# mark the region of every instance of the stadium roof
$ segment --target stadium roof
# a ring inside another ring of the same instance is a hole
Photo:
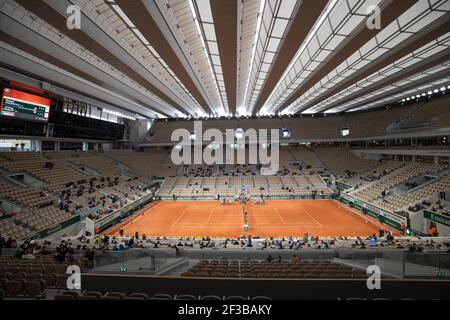
[[[399,100],[418,91],[449,84],[450,73],[450,24],[449,19],[450,2],[445,0],[34,0],[0,0],[0,64],[9,69],[32,75],[108,102],[124,101],[122,106],[150,117],[212,116],[234,114],[259,114],[328,113],[367,109]],[[73,12],[70,5],[77,5],[81,10],[81,29],[69,30]],[[374,24],[379,13],[381,29]]]

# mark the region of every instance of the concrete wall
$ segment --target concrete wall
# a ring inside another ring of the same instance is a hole
[[[145,276],[109,275],[91,274],[82,274],[81,282],[82,290],[91,290],[105,292],[144,292],[174,294],[208,295],[229,296],[235,295],[246,296],[268,296],[274,299],[285,299],[289,300],[304,299],[329,299],[333,300],[353,298],[368,299],[379,298],[400,299],[404,298],[423,299],[450,299],[449,289],[450,281],[391,280],[383,279],[382,284],[382,290],[367,290],[366,279],[342,280],[335,279],[331,280],[318,280],[310,279],[306,280],[292,279],[222,279],[165,277]]]

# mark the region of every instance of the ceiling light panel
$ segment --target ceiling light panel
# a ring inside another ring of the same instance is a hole
[[[190,114],[201,114],[206,113],[190,92],[186,88],[175,74],[157,52],[155,48],[151,46],[149,42],[142,33],[132,22],[118,5],[104,0],[69,0],[74,4],[80,6],[82,12],[86,15],[100,28],[105,32],[118,44],[125,50],[149,72],[163,83],[167,89],[171,91],[178,99],[180,105]]]
[[[218,83],[218,81],[223,81],[223,75],[220,74],[217,78],[213,67],[215,65],[220,65],[220,59],[219,54],[216,49],[216,43],[212,44],[206,42],[203,33],[201,21],[204,21],[206,25],[205,31],[206,39],[212,38],[215,34],[209,2],[198,1],[198,11],[200,14],[200,19],[197,15],[197,10],[193,1],[164,0],[154,0],[176,39],[185,56],[207,96],[212,110],[217,114],[223,111],[224,105]]]
[[[229,114],[229,109],[223,75],[222,67],[220,61],[220,56],[218,48],[216,35],[211,8],[209,0],[189,0],[191,11],[194,16],[194,21],[197,25],[199,36],[202,42],[202,46],[205,56],[205,60],[209,67],[211,73],[215,79],[212,84],[219,92],[221,100],[221,104],[218,109],[222,109],[225,114]],[[214,63],[211,57],[215,55],[215,60],[219,63]]]
[[[415,51],[376,72],[362,80],[361,80],[345,89],[319,103],[310,109],[303,111],[305,113],[316,113],[321,111],[334,104],[342,99],[382,80],[390,76],[401,72],[405,69],[415,64],[420,63],[430,57],[432,52],[434,54],[448,50],[450,46],[450,32],[443,36],[427,44]],[[295,113],[294,109],[298,111],[298,107],[288,108],[289,112]]]
[[[395,47],[410,37],[414,35],[410,30],[417,30],[416,25],[420,25],[422,28],[428,26],[446,13],[441,6],[436,7],[429,4],[424,7],[424,0],[422,0],[412,7],[369,41],[331,72],[312,88],[306,92],[289,106],[287,112],[292,113],[303,111],[303,107],[309,104],[323,93],[344,81],[353,74],[359,71],[364,67]],[[402,69],[421,61],[420,57],[416,59],[411,58],[409,62],[403,62]],[[441,51],[444,48],[437,46],[432,46],[432,50],[428,50],[428,57]],[[320,112],[324,104],[313,107],[310,113]],[[393,74],[400,70],[393,67],[390,73]],[[386,71],[385,76],[390,75]],[[336,101],[336,96],[332,100]],[[437,10],[441,11],[435,12]]]
[[[401,99],[405,97],[414,95],[415,97],[419,93],[429,92],[432,89],[438,88],[443,85],[447,85],[450,81],[450,77],[445,77],[442,79],[438,80],[416,87],[388,97],[383,99],[378,100],[371,103],[360,106],[349,110],[348,112],[362,111],[384,106],[390,103],[397,103],[401,102]]]
[[[60,47],[78,57],[96,69],[109,75],[118,81],[131,88],[140,94],[148,98],[152,102],[151,106],[162,112],[175,116],[173,107],[163,100],[130,78],[107,63],[102,59],[81,46],[77,43],[43,20],[36,16],[14,1],[10,0],[4,2],[0,9],[0,12],[6,15]]]
[[[308,77],[311,73],[315,71],[325,59],[332,55],[336,48],[356,30],[365,20],[367,16],[366,9],[371,5],[379,5],[382,0],[364,0],[346,1],[330,0],[328,5],[316,23],[299,49],[281,78],[277,84],[263,107],[266,111],[274,112],[279,109],[281,105]]]
[[[252,60],[253,44],[255,40],[255,35],[258,23],[258,15],[261,5],[260,0],[248,0],[246,1],[240,1],[238,5],[238,12],[240,24],[238,39],[238,50],[237,73],[238,77],[237,86],[237,103],[238,109],[243,110],[244,114],[246,112],[245,103],[245,95],[248,81],[250,76],[249,71],[252,65]]]
[[[338,112],[344,111],[349,109],[353,109],[361,105],[364,105],[366,101],[371,100],[375,97],[381,95],[386,92],[393,90],[398,89],[405,86],[413,84],[423,78],[435,75],[450,67],[450,61],[445,63],[428,69],[420,73],[420,74],[408,77],[402,80],[386,86],[376,91],[371,93],[354,99],[350,102],[342,104],[338,107],[328,110],[327,113]],[[392,99],[397,97],[397,95],[384,98],[387,99]],[[308,110],[303,113],[309,113],[312,111]]]
[[[91,82],[54,65],[48,62],[38,58],[21,50],[10,45],[0,40],[0,48],[10,52],[16,56],[24,58],[34,63],[45,67],[45,70],[51,70],[55,72],[63,75],[71,79],[75,82],[81,83],[109,96],[119,99],[126,102],[129,107],[133,106],[137,110],[143,114],[147,114],[151,111],[156,116],[163,116],[157,112],[150,110],[145,106],[136,103],[116,93],[106,89]]]
[[[229,114],[229,109],[223,75],[222,67],[220,61],[220,56],[218,48],[216,35],[212,13],[209,0],[189,0],[191,11],[194,16],[194,20],[197,25],[199,36],[202,42],[202,48],[206,56],[206,61],[215,80],[213,84],[220,94],[221,100],[221,104],[218,109],[221,107],[223,114]],[[212,60],[212,56],[215,56],[216,64]],[[220,113],[219,111],[216,115]]]
[[[258,17],[252,47],[250,66],[244,93],[244,106],[248,113],[252,113],[256,102],[262,89],[266,78],[270,69],[280,48],[280,45],[286,36],[289,27],[292,21],[293,16],[296,12],[295,8],[298,2],[297,0],[278,0],[269,1],[261,0],[259,4]]]

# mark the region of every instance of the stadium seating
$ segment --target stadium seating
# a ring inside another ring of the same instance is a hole
[[[144,302],[148,306],[144,317],[214,318],[219,314],[233,316],[276,317],[281,310],[302,317],[304,306],[293,303],[292,313],[267,299],[382,300],[405,298],[450,299],[450,0],[85,0],[0,0],[0,300],[56,300],[77,302],[59,314],[52,308],[17,307],[3,316],[24,317],[24,311],[66,317],[78,308],[87,315],[108,317],[108,312],[142,316],[135,308],[120,308],[118,301]],[[81,304],[112,300],[89,315]],[[332,317],[354,315],[365,317],[368,312],[330,310]],[[219,308],[209,307],[208,300],[217,300]],[[314,315],[323,315],[325,308],[314,308]],[[370,312],[381,315],[381,308]]]
[[[402,208],[410,206],[415,203],[421,202],[422,200],[427,199],[436,194],[440,191],[450,188],[450,177],[447,176],[443,178],[413,192],[402,195],[388,195],[384,200],[380,202],[380,206],[390,211],[396,211]]]
[[[160,172],[155,164],[161,164],[168,157],[169,153],[159,150],[152,150],[152,152],[140,152],[118,151],[114,151],[107,153],[107,156],[114,160],[124,164],[130,168],[131,172],[143,178],[147,178],[153,175],[165,175]]]
[[[279,197],[300,196],[311,196],[314,190],[318,191],[318,194],[326,195],[330,195],[334,192],[328,187],[326,182],[319,175],[299,176],[262,176],[257,175],[253,176],[231,177],[220,177],[216,178],[212,177],[205,178],[173,177],[167,178],[163,183],[157,194],[162,197],[189,197],[198,196],[214,197],[219,194],[225,197],[234,196],[239,193],[242,189],[249,190],[252,195],[257,196],[261,194],[265,196]],[[201,190],[205,188],[209,189],[207,191]]]
[[[5,236],[10,236],[17,239],[21,239],[33,232],[39,231],[62,222],[72,216],[77,209],[82,213],[88,211],[106,199],[107,204],[111,204],[107,197],[123,198],[127,194],[131,194],[148,183],[145,178],[135,179],[135,174],[129,172],[128,168],[115,165],[114,160],[106,156],[92,152],[64,151],[60,152],[46,152],[42,154],[27,152],[9,152],[3,154],[4,161],[0,165],[7,174],[28,174],[44,184],[40,187],[32,186],[20,186],[7,179],[0,180],[0,197],[13,203],[19,208],[13,217],[0,220],[0,232]],[[76,169],[76,165],[85,166],[96,172],[96,176],[89,176]],[[62,198],[67,204],[67,210],[60,210],[56,205]]]
[[[59,294],[55,295],[55,300],[99,300],[106,301],[129,300],[134,300],[138,301],[147,300],[271,300],[271,298],[266,296],[226,296],[204,295],[175,294],[157,293],[146,293],[138,292],[132,293],[110,292],[105,293],[93,291],[85,291],[80,294],[78,292],[66,291]]]
[[[395,171],[391,174],[385,177],[380,180],[366,186],[365,188],[359,189],[352,194],[363,201],[371,202],[382,199],[382,192],[388,190],[388,189],[405,182],[410,179],[417,176],[428,173],[438,172],[444,169],[444,166],[440,165],[428,164],[409,164]]]
[[[446,109],[447,107],[445,99],[437,99],[426,103],[422,103],[411,112],[405,113],[395,124],[395,125],[388,128],[390,132],[406,132],[410,131],[417,132],[421,130],[428,129],[426,130],[433,129],[447,128],[450,124],[450,117]]]
[[[205,260],[200,262],[182,274],[182,277],[202,277],[225,278],[291,278],[295,279],[306,278],[338,279],[367,278],[366,272],[359,270],[326,260],[316,261],[285,260],[281,261],[273,261],[241,260],[240,261],[214,260],[211,261]]]
[[[340,129],[344,127],[351,128],[349,138],[366,138],[383,136],[389,133],[429,131],[449,127],[450,119],[446,111],[447,99],[434,99],[415,108],[405,106],[351,113],[347,115],[331,114],[324,117],[280,118],[276,117],[251,119],[210,119],[202,121],[204,131],[210,128],[216,128],[223,132],[227,129],[241,128],[245,130],[250,129],[275,129],[288,128],[291,132],[291,139],[336,139],[341,137]],[[171,134],[176,128],[183,128],[191,132],[193,131],[193,122],[185,120],[172,121],[158,120],[151,128],[143,143],[169,143]],[[316,164],[314,158],[304,162],[312,166]]]
[[[67,277],[66,270],[69,264],[74,265],[84,266],[85,262],[83,259],[79,262],[67,262],[63,263],[55,262],[53,256],[41,256],[32,260],[22,260],[9,256],[0,256],[1,265],[0,266],[0,289],[4,290],[5,296],[10,298],[17,297],[45,298],[45,290],[51,288],[67,289]]]
[[[258,174],[258,169],[249,165],[209,166],[192,165],[174,168],[172,172],[174,176],[167,175],[157,194],[168,199],[174,196],[191,199],[214,198],[219,194],[223,197],[233,197],[244,187],[251,195],[277,198],[312,197],[314,193],[328,197],[334,192],[318,172],[330,170],[343,182],[355,188],[351,195],[389,211],[396,211],[410,207],[425,200],[430,200],[440,191],[448,187],[447,180],[442,179],[412,193],[400,194],[390,194],[382,201],[381,192],[397,186],[414,177],[429,173],[440,172],[445,168],[441,165],[403,163],[399,161],[375,161],[358,158],[347,148],[317,146],[310,148],[299,146],[298,148],[282,149],[283,158],[280,171],[277,176],[262,176]],[[0,233],[20,239],[33,232],[44,229],[70,218],[72,212],[78,208],[82,212],[88,212],[93,205],[108,196],[120,197],[146,184],[145,179],[165,173],[161,168],[168,168],[170,153],[163,150],[156,150],[151,152],[112,152],[105,155],[93,152],[80,152],[72,151],[36,153],[22,152],[10,152],[2,154],[1,168],[11,173],[28,173],[46,185],[43,189],[29,187],[23,188],[4,179],[0,181],[0,193],[5,200],[9,200],[23,207],[14,217],[0,220]],[[79,195],[73,187],[89,189],[90,177],[78,170],[76,166],[85,166],[96,172],[102,177],[113,179],[120,177],[117,185],[108,186],[108,181],[94,180],[95,189]],[[70,197],[68,212],[59,210],[56,205],[61,195],[69,189],[73,191]],[[295,161],[299,161],[311,169],[294,166]],[[140,176],[141,179],[128,181],[128,177]],[[445,205],[439,212],[446,212]],[[51,169],[45,165],[51,161]]]
[[[378,180],[387,175],[399,169],[405,165],[405,163],[398,161],[387,161],[381,163],[370,171],[344,178],[340,180],[342,182],[346,184],[354,187],[359,188],[373,181]]]
[[[371,170],[378,165],[377,161],[362,159],[352,154],[348,148],[338,147],[340,148],[328,147],[319,147],[313,149],[329,170],[334,174],[339,177],[345,177],[346,175],[365,172]]]

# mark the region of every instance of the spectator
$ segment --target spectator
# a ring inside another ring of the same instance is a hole
[[[5,239],[0,233],[0,255],[2,255],[2,250],[4,246],[5,248],[6,243]]]
[[[55,262],[56,261],[62,263],[65,261],[65,251],[63,247],[61,246],[60,246],[56,248]]]
[[[64,206],[63,200],[60,198],[58,201],[58,208],[61,210],[63,210]]]
[[[107,245],[108,247],[110,239],[108,235],[104,235],[103,239],[103,243],[106,247]]]
[[[17,244],[16,240],[10,237],[8,237],[8,239],[5,244],[5,248],[17,248]]]
[[[308,241],[308,235],[306,232],[303,237],[303,242],[305,245]]]
[[[408,248],[408,252],[411,253],[416,253],[417,251],[417,246],[415,244],[411,244]]]
[[[400,230],[402,234],[405,234],[405,226],[403,222],[400,224]]]
[[[251,236],[248,236],[247,245],[247,247],[252,247],[252,241]]]
[[[391,232],[389,232],[386,238],[386,240],[388,244],[392,244],[394,241],[394,237]]]
[[[46,248],[46,246],[43,246],[41,249],[39,254],[44,255],[49,255],[50,253]]]
[[[74,248],[68,248],[66,255],[65,260],[71,263],[76,262],[74,261],[78,261],[78,257],[73,249]]]
[[[27,250],[28,251],[24,251],[24,253],[22,255],[22,260],[33,260],[37,258],[31,253],[31,252]]]

